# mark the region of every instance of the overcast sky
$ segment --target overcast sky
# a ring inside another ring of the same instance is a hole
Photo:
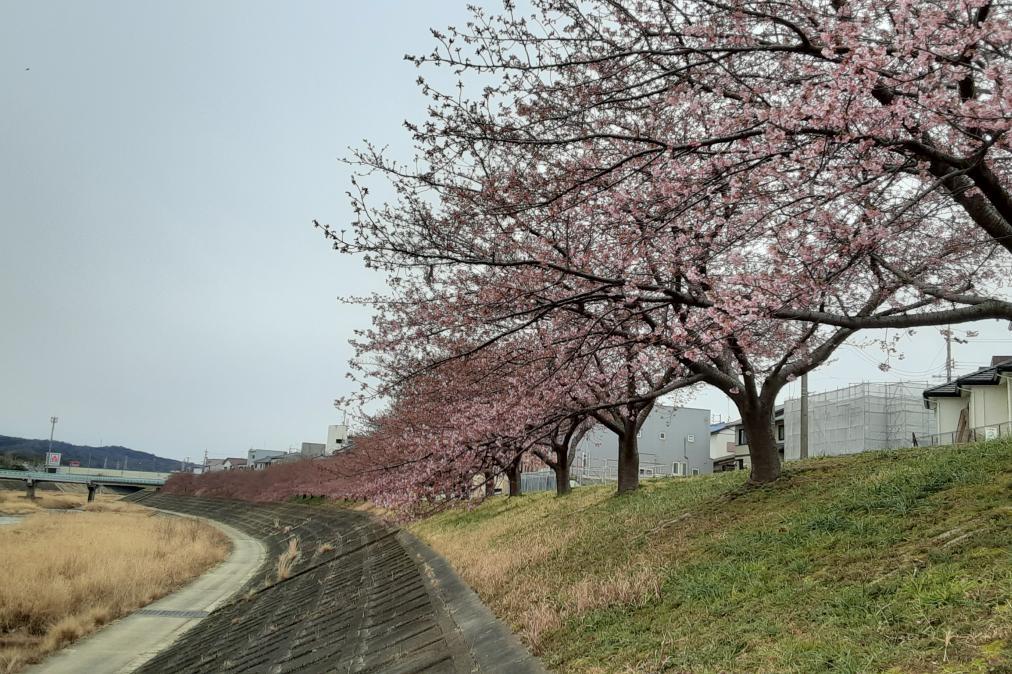
[[[377,285],[356,260],[337,254],[311,226],[313,217],[341,226],[352,219],[347,203],[348,171],[337,159],[366,137],[405,155],[410,148],[401,121],[420,118],[425,106],[414,84],[418,72],[401,57],[431,47],[428,27],[462,23],[465,0],[343,2],[155,1],[2,0],[0,12],[0,434],[46,438],[51,415],[59,415],[56,438],[82,444],[120,444],[174,458],[241,455],[251,446],[283,449],[307,441],[323,442],[327,425],[341,420],[331,401],[347,391],[346,369],[351,331],[368,325],[368,314],[336,300]],[[864,380],[926,379],[942,370],[945,345],[935,330],[903,343],[906,356],[889,375],[879,371],[880,351],[849,348],[810,378],[813,392]],[[1012,352],[1006,327],[989,322],[975,343],[955,347],[959,370],[985,363],[991,353]],[[731,411],[718,393],[703,393],[687,403],[725,415]]]

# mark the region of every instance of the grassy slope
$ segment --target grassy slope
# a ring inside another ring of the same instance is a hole
[[[583,488],[562,499],[546,494],[493,499],[476,508],[451,510],[412,525],[415,532],[446,556],[492,608],[512,625],[553,670],[569,672],[644,671],[699,672],[1012,672],[1012,443],[1006,441],[958,449],[911,449],[789,463],[784,480],[775,487],[742,493],[743,473],[650,481],[636,494],[615,498],[610,488]]]

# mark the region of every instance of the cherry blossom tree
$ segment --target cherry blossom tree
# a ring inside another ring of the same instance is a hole
[[[441,46],[415,63],[443,65],[461,77],[461,90],[447,95],[421,82],[432,103],[427,121],[410,127],[417,146],[416,163],[402,166],[369,145],[355,156],[366,172],[379,171],[391,180],[397,199],[374,206],[365,184],[357,182],[353,200],[358,216],[351,236],[325,227],[339,249],[363,254],[369,263],[387,271],[396,291],[365,341],[395,355],[412,343],[411,357],[391,369],[405,375],[414,368],[472,356],[518,335],[535,334],[549,344],[626,344],[653,354],[662,371],[678,372],[672,383],[624,395],[627,412],[678,386],[704,381],[733,399],[749,432],[753,484],[776,480],[780,469],[770,422],[777,395],[788,382],[821,364],[858,328],[929,325],[1012,315],[1002,293],[1012,238],[1008,216],[1008,18],[1006,8],[982,2],[901,3],[629,2],[542,0],[533,17],[519,17],[510,2],[501,16],[479,11],[464,29],[435,34]]]

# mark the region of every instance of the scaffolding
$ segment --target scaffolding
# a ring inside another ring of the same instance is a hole
[[[935,431],[934,412],[924,406],[922,393],[927,387],[927,382],[866,382],[823,393],[808,396],[809,439],[809,457],[849,454],[872,450],[912,446],[914,435],[930,434]],[[785,403],[785,459],[790,460],[800,458],[800,399],[788,399]]]

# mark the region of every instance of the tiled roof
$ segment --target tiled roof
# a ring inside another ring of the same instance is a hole
[[[1012,358],[988,367],[984,367],[965,375],[958,377],[952,381],[925,390],[923,394],[924,398],[935,397],[956,397],[961,395],[959,387],[966,386],[997,385],[1000,380],[1000,375],[1005,372],[1012,372]],[[992,361],[999,359],[1004,357],[994,357]]]

